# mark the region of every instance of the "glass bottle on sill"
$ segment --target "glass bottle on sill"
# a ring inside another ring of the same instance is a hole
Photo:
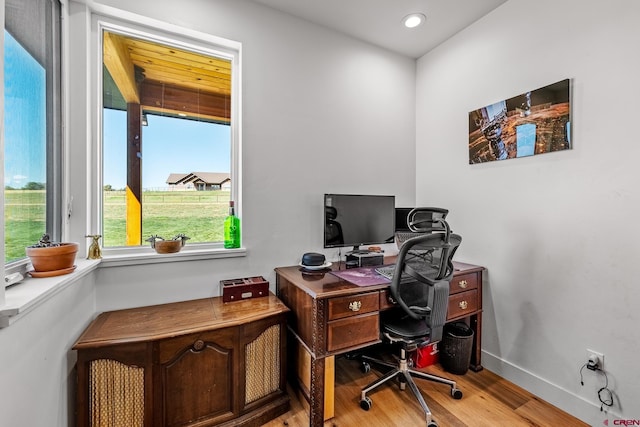
[[[233,248],[240,248],[240,220],[235,214],[234,201],[229,201],[229,215],[225,218],[224,225],[224,248],[230,249]]]

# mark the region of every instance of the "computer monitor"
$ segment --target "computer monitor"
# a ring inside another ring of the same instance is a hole
[[[395,208],[395,224],[396,222],[395,231],[398,232],[411,232],[408,223],[408,214],[414,208],[397,207],[399,208]]]
[[[324,248],[345,247],[353,247],[353,251],[360,251],[359,245],[372,245],[389,243],[393,242],[395,227],[395,196],[379,195],[324,194]]]

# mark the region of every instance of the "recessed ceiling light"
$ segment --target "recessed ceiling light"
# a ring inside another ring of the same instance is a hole
[[[405,16],[402,21],[407,28],[414,28],[422,24],[426,20],[426,16],[424,14],[420,13],[415,13]]]

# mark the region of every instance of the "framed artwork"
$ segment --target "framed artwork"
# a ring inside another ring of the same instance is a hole
[[[566,79],[469,112],[469,163],[472,164],[530,156],[571,149],[571,136],[570,80]]]

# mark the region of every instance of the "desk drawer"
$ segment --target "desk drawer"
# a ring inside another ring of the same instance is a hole
[[[342,297],[331,298],[328,302],[328,321],[364,314],[380,310],[379,309],[379,292],[368,292],[370,293],[365,293]]]
[[[473,289],[473,290],[462,292],[452,295],[450,295],[449,300],[447,316],[447,320],[459,317],[461,317],[478,310],[478,289]]]
[[[395,307],[397,307],[397,303],[393,302],[392,296],[390,291],[389,289],[385,289],[381,291],[380,292],[380,303],[379,301],[381,311]]]
[[[327,335],[327,351],[332,352],[338,350],[378,341],[380,339],[379,320],[379,316],[378,312],[344,318],[339,320],[328,322]]]
[[[472,273],[453,277],[450,283],[450,295],[451,295],[479,288],[478,287],[478,273]]]

